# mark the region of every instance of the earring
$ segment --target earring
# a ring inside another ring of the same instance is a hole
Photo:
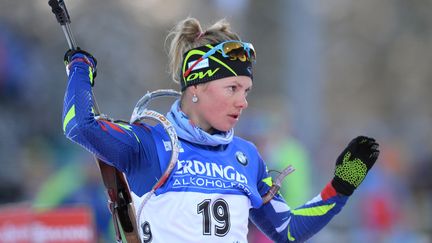
[[[197,98],[196,94],[193,94],[192,101],[193,103],[197,103],[198,101],[198,96]]]

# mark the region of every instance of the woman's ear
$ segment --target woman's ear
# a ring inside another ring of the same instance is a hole
[[[199,89],[198,85],[193,85],[189,87],[190,91],[192,95],[196,95],[199,91]]]

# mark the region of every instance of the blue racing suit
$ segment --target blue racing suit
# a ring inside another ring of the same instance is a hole
[[[180,150],[177,165],[164,185],[158,189],[143,208],[140,222],[137,223],[141,228],[140,234],[144,242],[247,242],[247,225],[249,219],[274,242],[303,242],[320,230],[342,209],[349,197],[337,194],[330,182],[315,198],[298,208],[290,209],[280,195],[275,196],[269,203],[263,204],[261,197],[268,191],[272,183],[264,163],[255,146],[250,142],[235,136],[233,141],[227,145],[211,146],[198,145],[180,138]],[[171,154],[170,140],[161,125],[152,126],[144,123],[133,124],[95,119],[93,111],[91,66],[84,62],[74,62],[69,66],[70,72],[64,101],[63,120],[63,129],[66,136],[117,169],[125,173],[133,196],[135,208],[139,207],[142,199],[151,189],[165,170]]]

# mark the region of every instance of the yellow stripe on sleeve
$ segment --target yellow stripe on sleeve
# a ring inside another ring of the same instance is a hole
[[[295,209],[290,212],[294,215],[305,216],[320,216],[324,215],[333,208],[336,204],[337,203],[335,203],[328,205],[324,205],[315,207],[307,208]]]
[[[63,130],[65,133],[66,128],[68,124],[75,116],[75,105],[72,105],[72,106],[67,113],[64,119],[63,126]]]

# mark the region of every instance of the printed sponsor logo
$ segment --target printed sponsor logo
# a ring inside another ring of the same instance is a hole
[[[196,70],[209,67],[209,61],[207,57],[206,59],[204,59],[198,63],[197,64],[192,70]],[[197,61],[195,60],[188,63],[188,68],[189,68]]]
[[[181,175],[187,174],[196,175],[204,175],[209,177],[218,178],[224,179],[230,181],[235,181],[241,183],[247,183],[246,176],[236,171],[234,167],[230,165],[226,166],[220,165],[215,163],[203,162],[195,160],[179,160],[177,166],[177,170],[174,174]]]
[[[198,78],[201,79],[202,79],[208,76],[208,77],[212,77],[220,68],[217,68],[213,70],[210,69],[204,72],[198,72],[189,74],[189,75],[186,80],[188,81],[192,81]]]
[[[241,190],[245,192],[247,196],[252,194],[252,193],[248,187],[244,184],[236,182],[228,182],[220,179],[206,178],[198,177],[200,178],[192,177],[188,177],[186,178],[178,178],[174,179],[173,186],[174,188],[187,187],[195,187],[203,189],[207,189],[212,190],[213,188],[226,189],[234,189],[236,188]]]
[[[39,242],[51,243],[55,242],[72,243],[89,243],[96,242],[96,235],[94,231],[95,227],[94,222],[93,215],[90,209],[86,207],[60,208],[45,210],[34,210],[31,208],[23,206],[9,206],[7,207],[0,207],[0,242],[18,242],[22,243]]]
[[[252,194],[247,185],[247,179],[245,175],[239,172],[231,165],[224,166],[216,163],[207,162],[203,162],[195,160],[179,160],[177,164],[177,169],[174,174],[173,188],[190,186],[204,189],[210,189],[214,188],[227,189],[239,189],[243,191],[248,195]]]
[[[248,160],[246,156],[243,152],[239,151],[238,150],[235,154],[237,160],[240,164],[244,165],[244,166],[248,164]]]
[[[167,141],[163,140],[162,141],[164,145],[165,151],[172,151],[172,146],[171,141]],[[179,151],[180,153],[184,152],[184,150],[181,146],[180,142],[178,143],[179,147]]]
[[[163,140],[164,147],[166,151],[171,151],[172,150],[172,146],[170,141],[165,141]]]

